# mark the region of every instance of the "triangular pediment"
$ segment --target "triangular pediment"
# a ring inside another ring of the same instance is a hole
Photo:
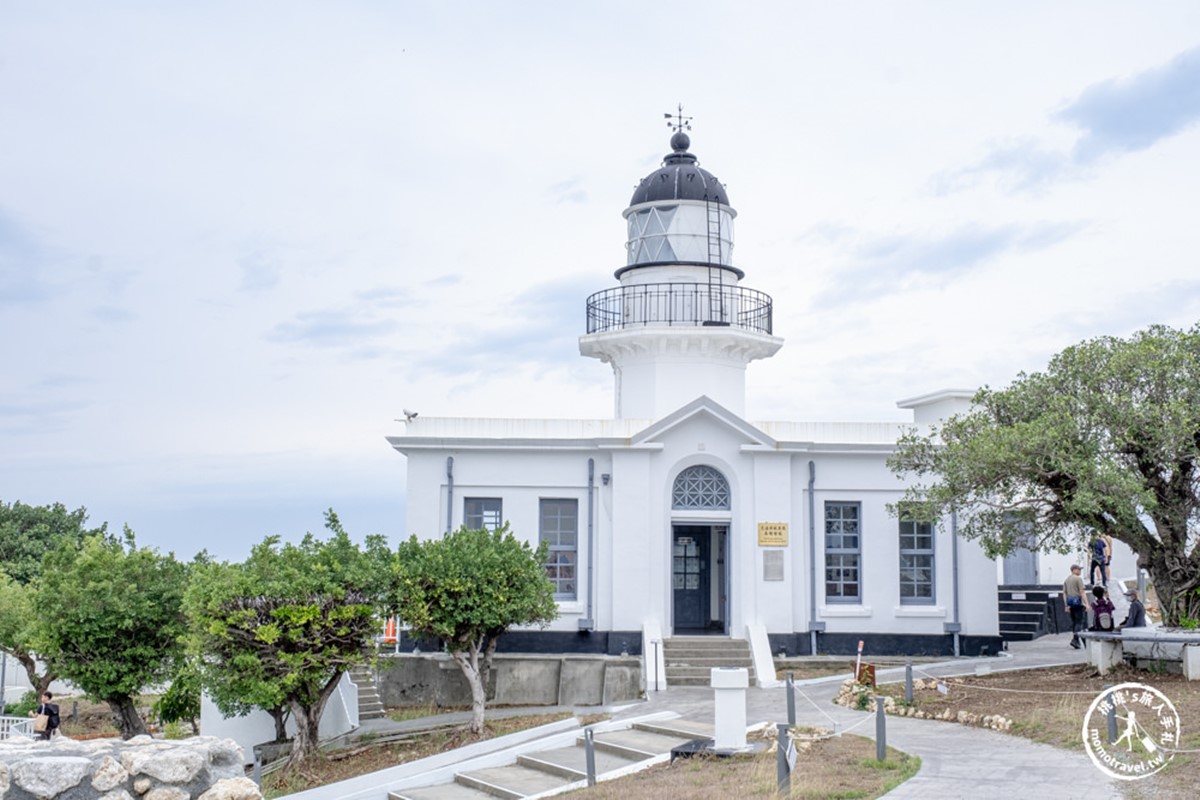
[[[774,449],[777,443],[774,439],[730,410],[706,396],[701,396],[642,430],[631,438],[631,443],[635,445],[660,442],[673,430],[698,419],[704,419],[722,426],[743,440],[744,444],[761,446]]]

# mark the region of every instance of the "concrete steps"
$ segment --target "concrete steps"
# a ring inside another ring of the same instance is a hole
[[[388,800],[486,800],[493,798],[516,800],[563,787],[586,779],[585,737],[580,735],[573,746],[562,746],[520,755],[514,764],[457,773],[452,783],[389,792]],[[594,736],[596,772],[598,776],[632,766],[668,753],[674,748],[698,738],[712,738],[712,726],[698,723],[668,721],[649,724],[637,723],[631,728],[599,733]]]
[[[351,681],[356,685],[358,693],[358,702],[359,720],[377,719],[385,717],[385,709],[378,693],[374,672],[364,667],[359,667],[351,671],[350,676]]]
[[[663,641],[666,681],[668,686],[710,686],[711,669],[719,667],[743,667],[749,670],[751,685],[756,680],[749,643],[744,640],[713,636],[694,636],[690,637],[673,637]]]
[[[1043,586],[1020,586],[1006,585],[998,588],[999,633],[1007,641],[1029,641],[1048,634],[1070,629],[1068,620],[1064,628],[1057,612],[1061,602],[1061,587]]]

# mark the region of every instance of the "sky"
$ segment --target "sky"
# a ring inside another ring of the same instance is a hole
[[[0,0],[0,501],[87,507],[92,523],[134,529],[139,542],[188,558],[203,548],[221,559],[242,559],[261,538],[319,532],[331,506],[353,536],[408,537],[405,521],[405,461],[384,439],[403,432],[403,408],[428,416],[611,418],[612,370],[577,353],[587,295],[611,287],[625,259],[623,212],[635,186],[670,151],[664,115],[681,103],[693,120],[692,151],[724,184],[737,215],[733,256],[747,286],[772,295],[780,353],[748,368],[749,420],[907,421],[896,401],[945,388],[1000,387],[1074,342],[1160,324],[1189,328],[1200,319],[1200,4],[1189,2],[839,2],[167,2]]]

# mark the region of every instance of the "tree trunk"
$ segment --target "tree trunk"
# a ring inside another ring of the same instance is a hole
[[[287,740],[286,722],[287,718],[287,706],[282,706],[272,709],[268,709],[268,713],[272,716],[274,722],[275,732],[275,742],[281,743]]]
[[[332,676],[321,690],[316,700],[308,705],[294,700],[288,702],[296,727],[296,731],[291,754],[285,767],[287,771],[300,767],[304,761],[320,755],[320,743],[319,724],[325,705],[337,686],[343,673],[339,671]]]
[[[118,728],[123,739],[127,740],[139,735],[144,735],[148,733],[144,723],[139,714],[132,698],[125,696],[105,699],[112,711],[114,723]]]
[[[1200,595],[1196,588],[1200,575],[1195,574],[1184,558],[1159,552],[1139,560],[1139,565],[1145,568],[1149,574],[1158,599],[1164,627],[1179,627],[1200,622]]]
[[[472,643],[467,650],[460,650],[452,651],[452,656],[459,666],[469,684],[472,695],[472,719],[469,725],[469,730],[476,735],[484,733],[484,725],[486,701],[486,676],[481,674],[479,662],[479,647],[476,643]]]
[[[30,683],[39,699],[57,677],[49,668],[42,675],[37,672],[37,663],[32,654],[24,650],[11,650],[10,652],[22,666],[26,673]]]
[[[291,708],[296,727],[296,732],[293,742],[292,750],[287,763],[284,769],[290,770],[301,765],[305,761],[318,755],[320,739],[319,734],[320,710],[298,703],[292,702]]]

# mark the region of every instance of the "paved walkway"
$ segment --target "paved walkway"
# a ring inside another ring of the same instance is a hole
[[[969,798],[973,800],[1054,798],[1058,800],[1120,798],[1117,783],[1099,771],[1082,751],[1067,751],[1006,734],[950,723],[888,716],[887,721],[887,744],[923,759],[919,774],[888,794],[888,798]],[[1060,634],[1025,643],[1013,643],[1005,656],[917,665],[920,671],[936,676],[973,675],[979,670],[1000,671],[1085,662],[1084,652],[1069,648],[1070,634]],[[873,713],[854,711],[831,703],[846,675],[797,683],[797,724],[832,727],[874,738]],[[616,710],[616,716],[642,714],[662,710],[673,710],[688,720],[713,721],[712,689],[682,687],[651,693],[648,701]],[[786,689],[748,689],[747,719],[750,724],[762,721],[778,722],[787,721]],[[904,668],[879,671],[880,682],[903,680]]]
[[[1058,800],[1118,800],[1118,784],[1099,771],[1082,751],[1067,751],[1014,736],[952,723],[888,716],[887,721],[887,744],[923,759],[919,774],[888,794],[887,798],[969,798],[973,800],[1036,800],[1043,797]],[[972,658],[914,665],[920,673],[945,677],[1083,663],[1086,653],[1069,648],[1070,634],[1058,634],[1030,642],[1010,643],[1010,650],[998,657]],[[701,687],[679,687],[651,693],[646,701],[611,708],[585,707],[488,709],[489,718],[568,711],[585,714],[609,711],[617,720],[662,711],[675,712],[685,719],[709,723],[713,722],[713,690]],[[797,724],[832,728],[874,738],[874,713],[851,710],[831,703],[846,675],[796,682]],[[786,688],[752,689],[747,692],[747,719],[749,723],[787,721]],[[402,722],[385,719],[365,721],[354,737],[367,733],[382,735],[417,731],[470,720],[469,712],[457,712]],[[879,670],[878,681],[885,683],[903,681],[904,668]]]

